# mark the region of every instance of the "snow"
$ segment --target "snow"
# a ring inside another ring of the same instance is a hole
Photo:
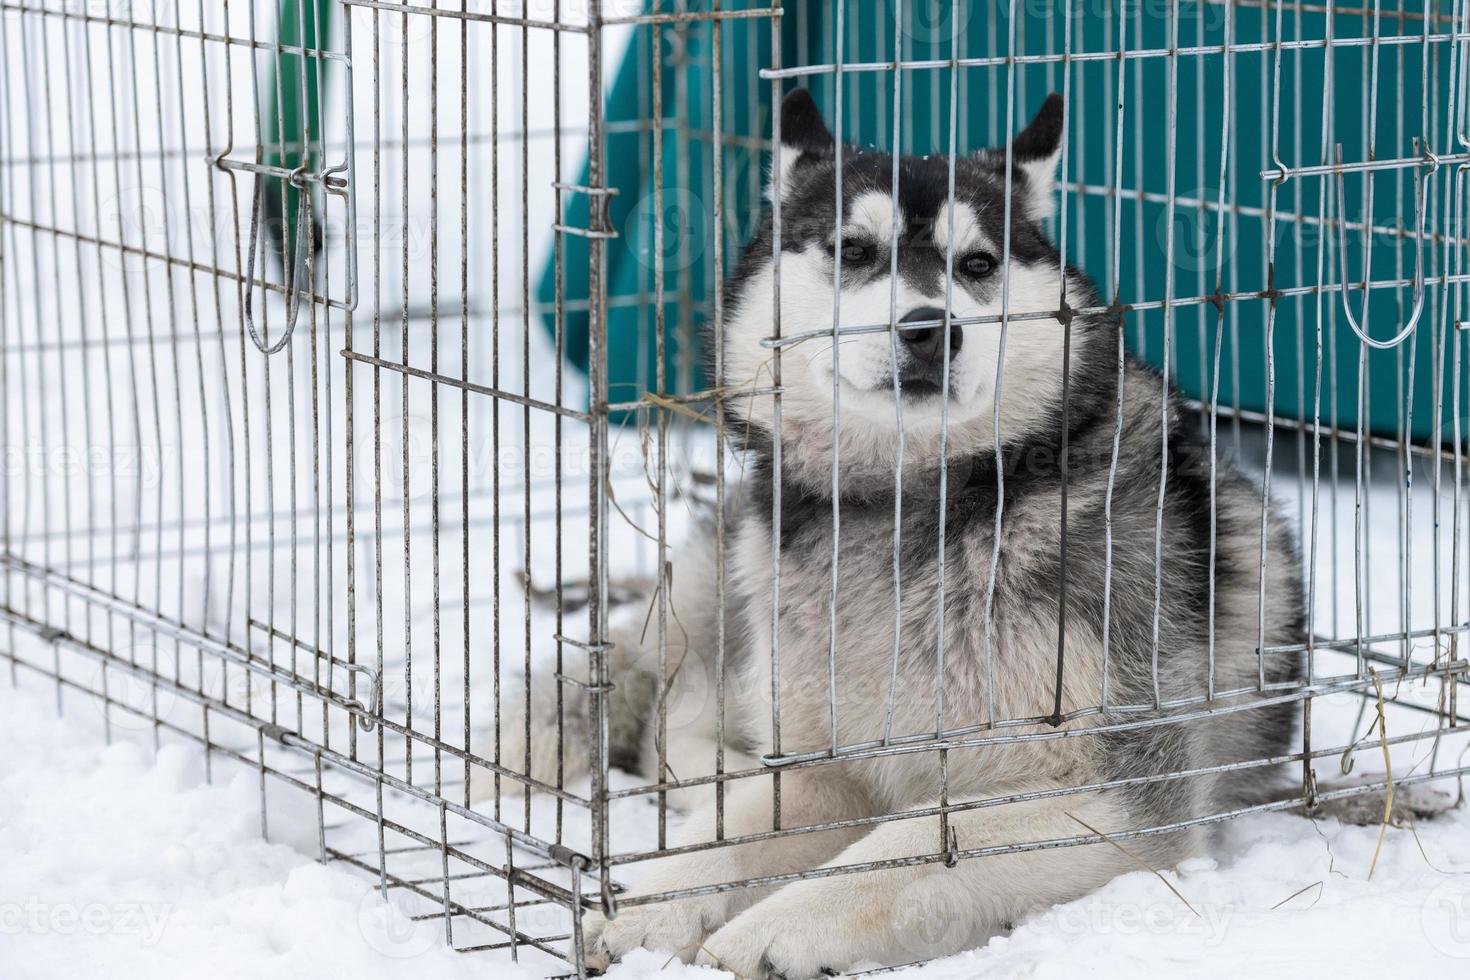
[[[410,920],[399,907],[382,902],[371,879],[336,864],[319,864],[303,849],[260,838],[257,777],[243,768],[207,783],[198,749],[166,742],[157,752],[142,731],[120,732],[105,745],[99,715],[74,710],[57,720],[50,687],[33,680],[0,688],[0,831],[0,978],[228,978],[337,976],[443,978],[495,976],[496,980],[528,980],[542,973],[493,953],[461,954],[445,948],[438,919]],[[1161,969],[1176,977],[1246,975],[1256,977],[1449,975],[1470,962],[1470,813],[1461,807],[1407,829],[1390,828],[1371,880],[1368,876],[1379,828],[1277,812],[1226,824],[1216,859],[1198,859],[1165,874],[1196,911],[1192,912],[1150,871],[1125,875],[1083,899],[1034,914],[982,949],[894,974],[915,980],[957,980],[972,977],[1127,977]],[[646,951],[611,969],[610,980],[712,980],[713,971],[668,964],[668,955]],[[273,812],[273,829],[291,817]]]
[[[1316,825],[1295,814],[1273,814],[1239,820],[1225,829],[1220,861],[1198,859],[1169,877],[1198,913],[1192,913],[1148,871],[1124,875],[1090,896],[1034,916],[1008,937],[995,938],[985,949],[914,971],[914,977],[1019,976],[1129,976],[1166,969],[1171,976],[1371,976],[1450,975],[1446,967],[1470,964],[1470,860],[1463,843],[1470,820],[1460,811],[1417,828],[1427,858],[1409,831],[1391,831],[1371,882],[1367,875],[1378,833],[1376,827],[1346,826],[1331,818]]]
[[[483,964],[444,947],[437,922],[413,922],[379,898],[369,878],[314,861],[294,848],[260,838],[258,788],[247,771],[212,786],[205,782],[200,751],[167,743],[157,752],[137,737],[102,743],[99,718],[76,710],[58,721],[48,692],[34,682],[15,690],[0,684],[0,741],[8,747],[0,771],[0,974],[8,978],[226,978],[353,976],[363,978],[401,976],[407,958],[422,978],[484,977]],[[534,975],[497,963],[497,977],[513,980]]]

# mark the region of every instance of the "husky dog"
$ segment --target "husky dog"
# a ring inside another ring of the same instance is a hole
[[[1036,909],[1075,898],[1138,865],[1104,836],[1152,827],[1127,843],[1135,859],[1167,867],[1208,847],[1203,817],[1271,795],[1265,768],[1210,769],[1286,753],[1295,735],[1291,704],[1200,713],[1211,693],[1232,708],[1301,677],[1298,657],[1257,651],[1305,639],[1300,565],[1286,526],[1248,479],[1209,460],[1178,397],[1150,367],[1120,355],[1121,318],[1071,315],[1101,303],[1085,275],[1063,265],[1043,226],[1054,210],[1065,106],[1054,94],[1010,145],[955,160],[952,189],[948,158],[892,156],[836,145],[809,94],[799,89],[784,100],[774,178],[780,197],[779,264],[769,216],[728,284],[722,363],[731,389],[773,383],[772,334],[810,334],[779,358],[780,405],[768,394],[731,401],[728,420],[751,460],[726,522],[725,771],[761,768],[760,756],[819,755],[841,745],[852,757],[779,768],[779,828],[769,775],[729,779],[721,800],[698,798],[667,844],[685,852],[650,863],[635,896],[772,876],[778,880],[587,917],[592,955],[613,960],[637,948],[661,949],[749,977],[809,978],[869,963],[894,963],[963,950]],[[709,532],[675,560],[669,596],[676,617],[662,661],[637,629],[613,636],[610,758],[662,783],[709,773],[715,756],[716,552]],[[539,779],[555,771],[553,708],[533,702],[529,758]],[[831,340],[834,316],[843,327],[888,326]],[[584,715],[567,719],[569,743],[587,732]],[[887,739],[912,751],[865,751]],[[1071,838],[1092,839],[1072,847],[1034,846]]]

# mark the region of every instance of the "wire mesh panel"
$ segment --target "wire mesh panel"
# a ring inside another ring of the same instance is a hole
[[[1226,818],[1305,808],[1464,773],[1463,335],[1466,22],[1461,4],[1055,3],[610,4],[301,0],[79,6],[62,0],[0,0],[0,494],[0,642],[13,682],[53,684],[59,709],[202,746],[208,761],[258,773],[262,828],[375,877],[408,938],[585,974],[652,916],[699,923],[685,958],[773,898],[815,906],[818,888],[913,887],[1009,861],[1134,849],[1163,863]],[[931,927],[947,898],[894,901],[886,960],[919,960],[984,938]],[[921,348],[935,378],[898,369]]]
[[[340,453],[334,471],[329,339],[353,303],[355,269],[341,244],[350,230],[350,125],[346,115],[317,111],[295,143],[269,158],[259,138],[263,110],[239,93],[267,91],[266,66],[341,86],[350,70],[337,52],[268,40],[248,6],[206,22],[181,10],[92,11],[70,4],[14,3],[4,10],[6,448],[6,574],[8,629],[30,628],[55,650],[54,671],[74,658],[104,699],[108,724],[141,710],[155,729],[207,702],[299,730],[312,713],[324,724],[335,709],[367,718],[376,682],[333,649],[333,528],[340,516]],[[333,228],[331,235],[296,237],[292,261],[272,267],[266,255],[288,192],[299,228]],[[109,684],[142,684],[117,698]],[[264,350],[287,351],[279,360],[257,360]]]
[[[528,781],[520,756],[470,739],[525,692],[509,675],[533,653],[584,659],[601,606],[596,501],[609,483],[603,430],[587,410],[588,382],[557,370],[557,343],[529,323],[558,308],[529,293],[530,273],[553,248],[563,199],[587,192],[553,175],[586,159],[595,93],[587,75],[596,51],[586,13],[531,18],[468,7],[450,17],[422,7],[309,1],[93,6],[23,0],[1,10],[0,208],[4,445],[4,646],[13,680],[38,672],[55,685],[59,710],[99,706],[106,726],[201,743],[214,771],[226,759],[259,772],[262,831],[374,875],[392,904],[407,949],[425,938],[561,964],[577,961],[572,940],[594,807],[587,789],[541,780],[548,805],[517,791]]]

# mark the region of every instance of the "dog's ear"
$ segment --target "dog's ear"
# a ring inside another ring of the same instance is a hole
[[[1022,179],[1015,183],[1016,200],[1023,203],[1026,215],[1038,221],[1052,216],[1056,209],[1056,174],[1065,128],[1065,105],[1061,95],[1053,92],[1046,99],[1032,120],[1012,141],[1010,151],[1013,169]],[[990,150],[990,156],[1003,171],[1005,161],[1005,149]]]
[[[808,89],[796,88],[783,99],[780,111],[780,140],[774,151],[773,170],[779,172],[783,190],[790,188],[790,179],[796,167],[805,160],[832,156],[835,144],[834,139],[827,127]],[[773,174],[772,191],[776,181]]]

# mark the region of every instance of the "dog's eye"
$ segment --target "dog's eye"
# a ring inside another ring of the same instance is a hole
[[[858,242],[847,242],[842,245],[841,256],[844,264],[866,264],[874,257],[874,248],[870,245]]]
[[[964,273],[973,277],[982,277],[987,275],[995,269],[995,260],[986,253],[974,253],[967,256],[962,260],[961,268]]]

